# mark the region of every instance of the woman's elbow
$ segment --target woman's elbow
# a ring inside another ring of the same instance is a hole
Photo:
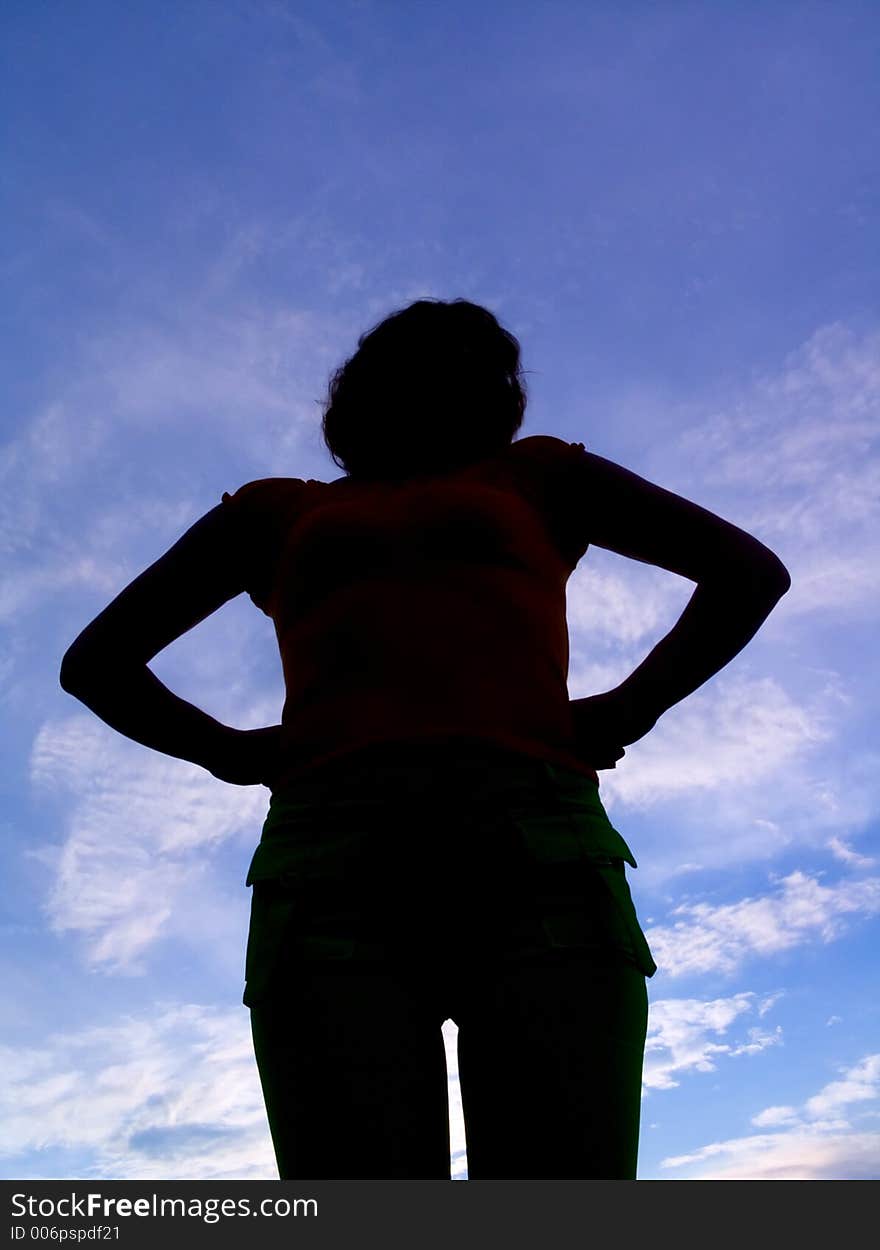
[[[59,674],[59,681],[61,686],[66,692],[78,697],[88,684],[93,681],[98,667],[94,657],[87,654],[85,648],[79,647],[74,642],[65,653],[62,659]]]
[[[787,568],[775,553],[770,553],[770,559],[765,576],[769,587],[781,598],[790,589],[792,582],[790,574]]]
[[[751,568],[746,576],[749,589],[759,601],[768,602],[772,608],[787,593],[791,585],[791,577],[787,568],[775,554],[769,553],[768,557]]]
[[[723,586],[740,597],[752,598],[757,602],[769,602],[772,607],[791,587],[791,577],[787,568],[776,554],[762,544],[760,549],[751,548],[747,553],[741,551],[732,559],[715,567],[713,577],[706,580]]]
[[[75,661],[68,651],[62,659],[59,675],[59,682],[63,690],[68,693],[74,695],[81,684],[81,673]]]

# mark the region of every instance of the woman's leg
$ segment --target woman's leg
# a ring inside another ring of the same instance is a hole
[[[496,970],[484,978],[457,1015],[459,1076],[466,1134],[469,1179],[636,1179],[643,1057],[647,1026],[648,1000],[644,973],[613,951],[560,950]]]
[[[280,1179],[451,1179],[446,1062],[440,1018],[388,968],[324,967],[299,963],[292,976],[251,1008],[252,1034]]]

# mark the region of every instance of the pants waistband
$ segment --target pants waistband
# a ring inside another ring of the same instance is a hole
[[[402,744],[391,750],[383,743],[383,749],[367,750],[333,761],[271,794],[270,813],[291,806],[344,799],[347,792],[381,791],[388,787],[400,794],[408,790],[438,787],[438,799],[462,783],[467,791],[476,785],[485,790],[539,791],[557,787],[562,783],[582,785],[590,792],[598,792],[598,785],[593,779],[538,758],[521,755],[492,745],[443,743],[427,747],[423,744]]]

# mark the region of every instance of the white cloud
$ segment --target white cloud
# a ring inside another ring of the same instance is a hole
[[[781,1180],[808,1179],[880,1179],[880,1134],[864,1132],[842,1113],[849,1107],[858,1108],[880,1097],[880,1053],[868,1054],[849,1069],[841,1068],[844,1079],[829,1083],[816,1095],[806,1100],[801,1110],[791,1105],[770,1105],[750,1118],[758,1128],[779,1128],[781,1132],[715,1141],[692,1152],[662,1159],[661,1168],[689,1168],[689,1179],[770,1179]],[[860,1113],[858,1118],[874,1118],[877,1112]]]
[[[777,991],[764,997],[758,1007],[758,1013],[761,1018],[767,1013],[784,994],[784,991]]]
[[[827,1117],[850,1104],[876,1099],[880,1093],[880,1054],[870,1054],[850,1069],[841,1069],[844,1073],[844,1079],[832,1082],[825,1086],[821,1092],[807,1100],[804,1105],[805,1111],[812,1118]]]
[[[757,1127],[774,1127],[795,1124],[799,1122],[799,1118],[795,1108],[790,1106],[771,1106],[751,1118],[751,1122]]]
[[[29,567],[21,567],[0,586],[0,621],[15,621],[66,590],[79,587],[99,592],[110,601],[134,575],[126,577],[118,563],[103,561],[77,550],[77,544],[67,536],[59,533],[47,545],[41,558]]]
[[[863,855],[852,850],[841,838],[834,836],[828,841],[828,846],[835,857],[852,866],[862,868],[875,867],[878,861],[875,857]]]
[[[690,1070],[709,1072],[715,1070],[717,1056],[733,1057],[743,1054],[753,1054],[782,1042],[782,1031],[779,1025],[772,1033],[753,1027],[746,1030],[749,1041],[736,1043],[712,1040],[712,1036],[723,1037],[741,1016],[753,1010],[755,994],[751,991],[745,991],[728,998],[720,998],[705,1002],[694,999],[660,999],[651,1002],[643,1068],[643,1084],[646,1089],[666,1090],[679,1085],[674,1075]]]
[[[201,1005],[159,1002],[137,1015],[127,1015],[117,1022],[55,1034],[26,1048],[0,1047],[5,1080],[0,1095],[0,1155],[6,1159],[4,1174],[52,1179],[40,1165],[40,1152],[59,1148],[76,1151],[83,1160],[79,1176],[112,1179],[278,1179],[246,1009],[226,1010]],[[442,1029],[450,1072],[451,1145],[456,1176],[464,1175],[465,1141],[458,1082],[454,1024],[448,1020]]]
[[[795,559],[789,557],[788,566],[793,579],[797,577],[797,593],[789,592],[777,607],[775,623],[780,631],[796,616],[808,617],[816,612],[831,613],[839,617],[844,616],[853,623],[873,616],[880,586],[877,570],[880,559],[880,545],[853,552],[843,543],[839,549],[802,554],[802,567],[798,568]]]
[[[690,917],[669,925],[646,928],[646,936],[662,976],[676,977],[714,972],[730,975],[749,957],[774,955],[819,937],[825,944],[844,936],[849,929],[845,917],[862,918],[880,913],[880,877],[844,881],[827,887],[808,874],[797,869],[781,879],[776,894],[713,906],[704,902],[679,904],[670,915]]]
[[[582,635],[586,651],[592,651],[596,644],[614,640],[616,650],[650,637],[658,637],[672,627],[695,589],[694,583],[661,570],[623,559],[598,549],[589,552],[570,579],[567,591],[568,620],[573,638]]]
[[[735,1056],[741,1054],[755,1054],[761,1052],[769,1046],[780,1043],[782,1038],[782,1030],[780,1025],[772,1032],[768,1032],[759,1028],[750,1028],[747,1032],[749,1038],[748,1042],[741,1043],[730,1050],[730,1055]]]
[[[861,729],[877,713],[874,683],[864,680],[864,636],[838,634],[829,669],[828,615],[859,630],[876,616],[880,578],[880,351],[880,331],[859,334],[838,323],[818,329],[775,373],[733,388],[707,406],[678,405],[675,415],[643,411],[644,432],[661,422],[665,437],[643,438],[631,467],[751,531],[777,550],[792,572],[793,584],[744,653],[687,699],[669,709],[646,738],[630,747],[615,769],[601,773],[602,800],[625,834],[627,814],[646,813],[666,829],[640,858],[641,881],[659,882],[699,866],[706,871],[773,857],[794,844],[820,852],[825,848],[852,868],[869,869],[871,857],[850,846],[877,818],[877,756]],[[692,587],[681,579],[594,550],[569,582],[572,659],[570,690],[575,698],[615,686],[639,665],[652,643],[671,628]],[[629,412],[627,423],[635,429],[639,417]]]
[[[631,746],[632,768],[627,768],[625,758],[614,771],[602,774],[603,800],[641,807],[699,790],[713,791],[721,787],[763,786],[793,760],[832,738],[828,713],[820,706],[804,707],[787,694],[773,677],[751,678],[738,673],[721,675],[666,712],[648,736]]]
[[[225,1011],[199,1005],[160,1004],[146,1017],[129,1016],[118,1023],[54,1034],[25,1052],[3,1047],[5,1079],[0,1097],[0,1152],[11,1162],[4,1168],[50,1179],[40,1168],[38,1151],[61,1147],[83,1153],[82,1176],[112,1179],[277,1179],[246,1009]]]
[[[335,319],[279,304],[232,310],[210,291],[177,294],[171,323],[167,309],[155,318],[109,323],[83,337],[80,357],[51,400],[21,419],[16,433],[0,451],[0,551],[6,552],[8,571],[0,598],[0,619],[15,621],[73,585],[104,592],[120,586],[141,570],[130,566],[132,547],[164,532],[170,545],[203,509],[174,492],[175,468],[200,438],[203,451],[188,488],[196,491],[201,475],[211,472],[212,457],[233,454],[240,463],[236,478],[217,482],[216,497],[250,478],[281,473],[316,475],[304,462],[327,455],[320,440],[318,404],[331,369],[342,353],[343,328]],[[113,505],[114,482],[132,482],[123,505]],[[148,475],[166,464],[161,491]],[[137,464],[139,440],[149,441],[141,462]]]
[[[664,1158],[660,1166],[664,1168],[689,1168],[687,1179],[700,1180],[861,1180],[880,1178],[880,1133],[842,1132],[813,1126],[774,1135],[757,1135],[711,1143],[692,1153]]]
[[[139,973],[145,969],[140,959],[165,930],[174,910],[197,905],[199,882],[208,872],[211,849],[250,828],[256,845],[269,802],[264,787],[229,787],[210,776],[205,770],[133,744],[92,717],[76,716],[43,726],[33,747],[31,768],[34,783],[65,792],[70,808],[68,828],[62,842],[30,851],[51,868],[54,877],[45,907],[54,932],[75,931],[84,937],[89,964],[116,972]]]
[[[640,863],[640,881],[655,885],[698,867],[706,872],[771,859],[795,846],[822,856],[829,847],[854,870],[870,868],[869,857],[841,852],[843,836],[864,837],[875,816],[878,796],[878,759],[870,740],[850,745],[851,722],[866,710],[821,674],[810,676],[799,698],[792,697],[774,677],[755,678],[746,672],[722,674],[666,713],[647,737],[629,747],[615,769],[601,772],[601,799],[612,821],[629,841],[628,823],[645,813],[664,830],[641,855],[634,836],[630,842]]]
[[[756,534],[778,551],[792,573],[793,586],[777,609],[780,620],[821,610],[856,620],[872,607],[880,589],[880,542],[877,537],[880,511],[880,331],[859,334],[838,322],[821,327],[787,357],[779,373],[765,376],[721,406],[721,411],[697,420],[675,440],[655,452],[655,462],[666,481],[674,481],[685,467],[690,483],[701,483],[702,503]],[[688,495],[694,487],[670,487]]]
[[[197,315],[187,323],[182,316],[173,329],[137,325],[110,329],[89,339],[85,366],[95,368],[114,410],[130,423],[178,421],[183,414],[191,421],[225,422],[246,412],[260,417],[248,428],[248,442],[275,413],[292,414],[304,398],[299,392],[303,372],[315,371],[317,359],[330,361],[331,342],[317,327],[317,319],[313,313],[280,307],[271,307],[227,314],[194,309]],[[310,410],[302,403],[302,413]]]

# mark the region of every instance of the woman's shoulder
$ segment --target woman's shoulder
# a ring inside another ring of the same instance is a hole
[[[549,463],[567,462],[585,453],[586,449],[583,442],[570,442],[557,436],[546,434],[533,434],[517,440],[511,444],[511,452],[514,456],[525,457],[538,462]]]
[[[581,480],[590,468],[591,457],[582,442],[571,442],[557,436],[546,434],[534,434],[518,440],[510,446],[510,463],[518,469],[522,475],[539,487],[552,487],[574,479]]]
[[[303,479],[295,477],[271,476],[246,481],[233,492],[223,491],[224,500],[230,498],[241,496],[251,497],[260,494],[277,494],[301,491],[304,487],[321,487],[329,484],[312,479]]]
[[[301,502],[315,490],[327,485],[327,483],[311,479],[277,476],[248,480],[232,492],[224,491],[220,499],[224,503],[246,511],[263,511],[294,502]]]

